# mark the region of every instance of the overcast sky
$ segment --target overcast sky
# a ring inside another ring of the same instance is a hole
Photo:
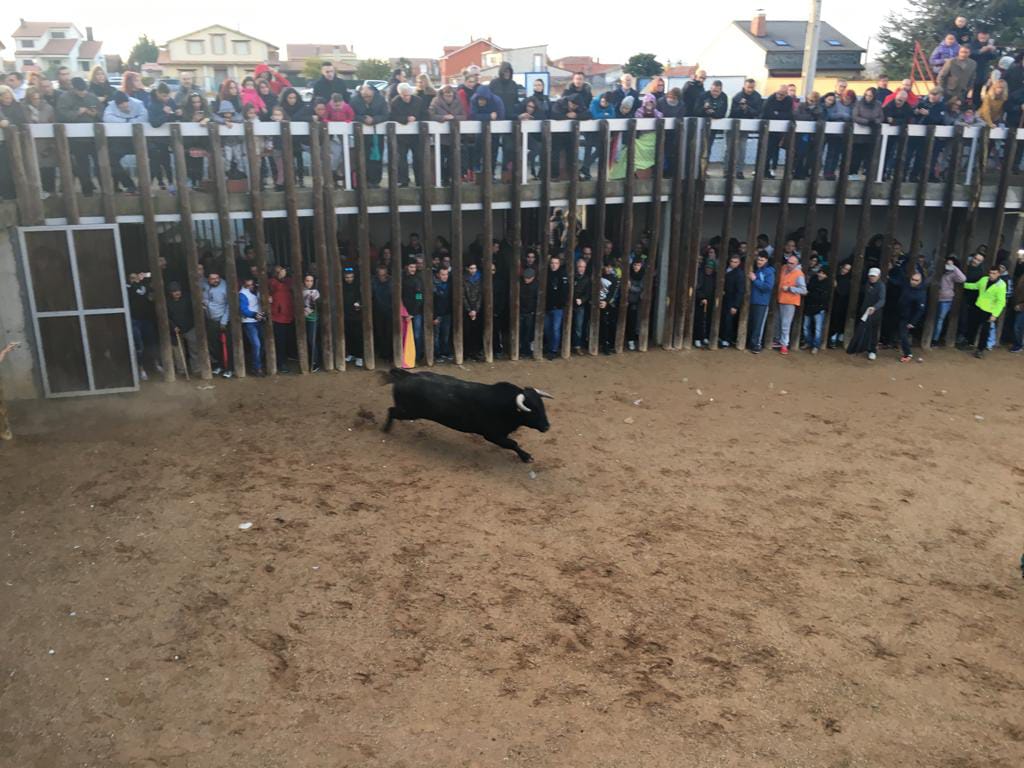
[[[0,13],[0,40],[6,45],[5,58],[12,59],[13,33],[22,15],[31,21],[70,21],[82,29],[92,25],[96,38],[104,41],[104,52],[125,55],[143,32],[162,45],[168,39],[217,22],[280,46],[283,57],[287,43],[353,44],[358,57],[440,57],[444,44],[464,44],[472,37],[489,37],[506,48],[548,43],[549,56],[592,55],[607,63],[622,63],[636,51],[654,52],[659,59],[694,63],[706,40],[732,19],[750,19],[758,3],[721,0],[709,4],[680,5],[630,5],[523,0],[497,3],[443,4],[433,13],[428,2],[337,4],[292,3],[296,13],[290,15],[279,5],[264,6],[224,0],[205,0],[199,3],[84,3],[67,0],[49,0],[39,7],[7,1]],[[854,4],[837,0],[823,0],[822,18],[863,46],[876,34],[888,10],[905,6],[906,0],[859,0]],[[769,19],[807,19],[810,0],[773,0],[763,3]]]

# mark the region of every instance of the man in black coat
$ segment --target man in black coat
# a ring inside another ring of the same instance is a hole
[[[194,375],[199,371],[199,347],[195,329],[193,307],[190,297],[183,293],[181,286],[177,281],[170,281],[167,286],[168,295],[167,304],[167,310],[172,338],[172,342],[175,346],[184,345],[186,349],[175,355],[174,360],[176,372],[180,375],[184,375],[186,371],[183,366],[185,351],[188,356],[188,367]]]
[[[804,309],[803,330],[804,340],[812,354],[817,354],[825,334],[824,323],[828,308],[831,286],[828,271],[822,267],[813,267],[808,282]]]
[[[724,288],[722,314],[720,321],[721,330],[718,344],[721,349],[736,345],[739,312],[743,302],[746,286],[740,256],[734,253],[728,260],[727,270],[724,280]]]
[[[755,79],[749,78],[744,81],[743,89],[733,96],[729,117],[739,119],[760,119],[763,111],[763,98],[755,88],[756,84]],[[736,174],[737,178],[743,179],[743,160],[746,154],[747,144],[752,136],[756,138],[756,134],[748,134],[741,145],[736,164]]]
[[[390,103],[390,119],[401,125],[414,125],[422,116],[424,107],[422,98],[415,94],[415,89],[410,83],[398,83],[397,88],[397,94]],[[413,167],[415,171],[415,177],[420,183],[420,166],[419,135],[397,135],[399,185],[404,187],[409,185],[410,178],[408,156],[411,152],[413,158]]]
[[[562,266],[561,258],[557,255],[551,255],[549,262],[549,271],[546,291],[544,336],[547,359],[553,359],[560,354],[564,312],[569,290],[569,278]]]
[[[706,78],[706,72],[703,70],[697,70],[693,78],[684,85],[681,96],[686,116],[701,116],[700,104],[705,92],[703,84]]]
[[[793,119],[793,99],[789,96],[786,84],[781,84],[775,93],[770,97],[764,100],[761,118],[768,120],[784,120],[788,121]],[[779,149],[785,134],[778,132],[770,132],[769,136],[765,170],[767,178],[774,178],[774,171],[778,166]]]
[[[526,268],[523,272],[520,288],[520,316],[519,320],[520,336],[520,356],[527,357],[532,355],[535,327],[535,321],[538,297],[538,285],[536,281],[536,272],[531,268]]]
[[[323,99],[324,103],[329,103],[331,99],[332,94],[337,93],[341,95],[345,101],[348,101],[348,93],[340,78],[337,77],[332,63],[328,61],[321,62],[321,77],[316,80],[313,85],[313,99],[314,103],[318,99]]]

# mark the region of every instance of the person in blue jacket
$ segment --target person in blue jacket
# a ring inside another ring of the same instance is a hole
[[[756,257],[754,268],[747,273],[751,284],[749,319],[748,346],[754,354],[762,351],[765,326],[768,310],[770,304],[776,276],[774,267],[769,264],[769,257],[765,251],[759,250]]]

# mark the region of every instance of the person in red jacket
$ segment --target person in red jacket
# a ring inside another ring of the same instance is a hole
[[[275,69],[264,63],[262,63],[255,68],[253,74],[257,80],[263,79],[268,81],[274,94],[279,96],[284,89],[292,86],[288,78]]]
[[[268,283],[271,305],[271,317],[273,326],[276,350],[277,372],[288,373],[287,360],[290,352],[296,349],[294,326],[294,311],[293,278],[289,276],[284,266],[278,265]]]

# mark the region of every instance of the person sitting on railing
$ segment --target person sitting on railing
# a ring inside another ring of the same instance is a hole
[[[387,120],[389,116],[387,101],[372,85],[364,84],[359,90],[358,95],[350,102],[356,119],[368,129]],[[382,165],[383,147],[382,138],[367,131],[363,138],[366,157],[366,182],[370,188],[379,187],[382,177],[383,169]]]
[[[575,97],[576,101],[583,106],[584,112],[589,112],[591,117],[598,120],[603,118],[594,114],[593,107],[598,101],[594,99],[590,85],[586,83],[584,75],[581,71],[573,72],[571,83],[563,91],[562,96]],[[581,138],[584,150],[584,156],[581,168],[581,178],[588,181],[591,177],[591,167],[597,155],[598,139],[596,135],[584,134]],[[614,108],[611,101],[611,94],[606,94],[605,108],[612,110],[611,114],[601,116],[610,118],[614,116]],[[547,116],[538,119],[547,119],[551,114],[551,109],[548,109]],[[579,119],[587,119],[585,114]]]
[[[906,97],[906,92],[899,90],[895,95],[895,99],[883,108],[883,112],[886,125],[898,127],[910,124],[913,118],[913,110]],[[887,180],[891,178],[898,145],[898,141],[890,139],[887,144],[884,162],[884,172],[883,179]]]
[[[56,188],[56,149],[52,140],[36,138],[36,154],[39,167],[44,198],[55,192]],[[51,104],[45,100],[39,87],[33,86],[26,91],[26,96],[21,105],[27,122],[31,124],[53,124],[55,116],[55,112]],[[5,178],[11,178],[9,173]]]
[[[322,121],[328,123],[339,122],[350,123],[354,121],[354,113],[351,107],[340,93],[333,93],[326,105]],[[335,135],[329,138],[329,146],[333,179],[336,186],[342,185],[345,177],[344,158],[344,141],[343,137]]]
[[[700,116],[700,105],[705,92],[703,83],[704,84],[706,77],[706,73],[702,68],[695,71],[693,78],[688,81],[684,86],[682,90],[681,96],[684,106],[685,116]]]
[[[853,124],[871,129],[882,124],[884,120],[884,112],[878,96],[878,89],[868,87],[864,94],[854,107],[852,113]],[[855,134],[853,141],[853,151],[849,170],[851,175],[858,175],[866,171],[875,140],[873,134]]]
[[[967,95],[967,91],[973,87],[977,73],[977,64],[970,56],[970,48],[963,45],[959,50],[956,57],[945,62],[937,76],[937,83],[942,89],[946,99],[956,97],[963,98]]]
[[[646,178],[652,176],[652,170],[657,160],[655,156],[656,142],[656,131],[637,131],[635,143],[634,173],[637,178]],[[646,94],[643,98],[640,109],[636,112],[636,117],[642,119],[660,118],[664,116],[656,108],[656,100],[653,94]],[[624,151],[619,157],[609,174],[609,179],[620,179],[625,178],[628,161],[628,154]]]
[[[780,84],[775,93],[770,98],[765,98],[761,118],[768,120],[793,120],[793,100],[789,97],[786,85]],[[774,178],[774,170],[778,168],[779,150],[784,134],[777,132],[770,132],[768,139],[768,147],[766,157],[766,165],[764,170],[767,178]]]
[[[934,74],[938,75],[946,61],[956,58],[959,50],[961,46],[956,40],[955,36],[949,32],[945,37],[933,51],[930,56],[929,62]]]
[[[466,116],[462,103],[457,97],[454,87],[450,85],[444,85],[439,93],[430,103],[429,112],[431,119],[450,125],[452,122],[464,120]],[[453,171],[451,167],[451,137],[443,134],[440,138],[441,145],[440,149],[442,161],[442,183],[446,185],[451,183]],[[461,177],[465,172],[465,158],[463,158],[463,167],[457,171]]]
[[[287,88],[280,94],[280,105],[283,109],[285,121],[295,123],[311,121],[313,114],[311,106],[306,105],[295,88]],[[305,175],[305,166],[303,156],[303,147],[306,143],[302,137],[293,134],[292,143],[292,151],[295,168],[296,182],[298,186],[303,186]]]
[[[760,119],[762,114],[764,102],[763,98],[756,88],[756,81],[752,78],[746,78],[741,91],[735,94],[732,99],[729,117],[737,119]],[[744,161],[750,138],[756,138],[756,134],[746,134],[740,146],[736,164],[736,177],[740,179],[744,178]]]
[[[78,76],[71,79],[71,91],[62,91],[57,100],[56,111],[58,122],[69,123],[94,123],[102,118],[103,111],[97,97],[88,91],[86,81]],[[93,139],[76,138],[69,141],[74,168],[74,174],[78,177],[84,196],[91,196],[95,188],[93,182],[91,166],[95,164],[95,152]]]

